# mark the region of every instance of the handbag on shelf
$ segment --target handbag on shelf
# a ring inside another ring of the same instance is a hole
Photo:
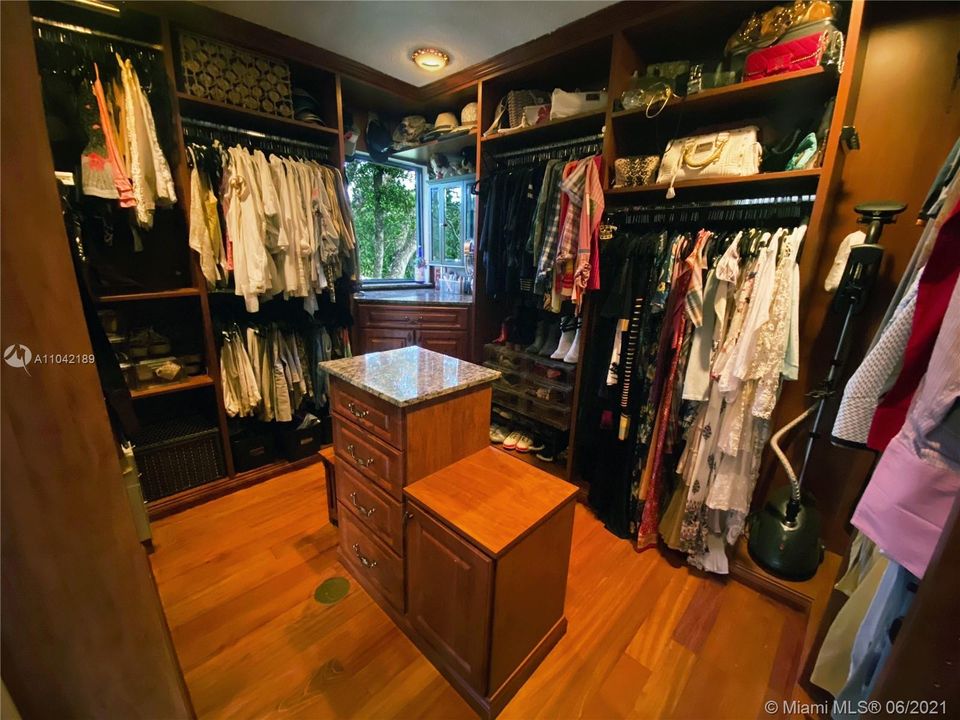
[[[594,111],[605,110],[607,105],[607,91],[575,92],[568,92],[558,88],[553,91],[551,99],[550,119],[552,120],[564,118],[583,113]]]
[[[799,38],[778,43],[770,47],[754,51],[746,57],[743,78],[744,82],[815,67],[819,65],[834,65],[842,70],[843,48],[843,35],[838,29],[829,29]]]
[[[637,83],[638,87],[624,92],[621,97],[621,104],[624,110],[631,110],[645,108],[645,115],[649,118],[657,117],[675,94],[671,84],[662,80],[651,83]]]
[[[675,197],[674,181],[713,177],[737,177],[759,174],[762,155],[762,148],[758,140],[759,130],[755,125],[742,128],[671,140],[668,144],[662,158],[657,179],[658,183],[671,183],[667,193],[668,198]]]
[[[550,102],[550,97],[548,93],[537,90],[511,90],[499,102],[495,116],[489,128],[484,132],[484,137],[503,131],[515,130],[525,126],[525,118],[524,107],[545,104]],[[504,119],[508,124],[504,127]]]
[[[729,38],[725,48],[729,69],[739,72],[743,69],[745,58],[754,51],[828,29],[837,30],[836,24],[840,16],[840,5],[832,0],[796,0],[791,5],[777,6],[763,13],[756,13],[747,18],[734,35]]]
[[[629,187],[645,185],[652,183],[655,177],[660,164],[660,156],[638,156],[618,158],[614,161],[615,179],[614,187]]]

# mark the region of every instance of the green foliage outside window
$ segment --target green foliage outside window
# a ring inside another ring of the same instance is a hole
[[[415,170],[379,164],[359,159],[346,164],[346,174],[359,247],[361,279],[413,279],[418,245],[417,174]]]

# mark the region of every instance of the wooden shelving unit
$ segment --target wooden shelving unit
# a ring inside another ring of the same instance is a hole
[[[131,389],[130,394],[133,399],[139,399],[196,389],[199,388],[212,386],[214,382],[213,378],[208,375],[200,375],[198,376],[190,376],[180,381],[151,385],[140,388]]]
[[[675,181],[674,186],[678,199],[682,199],[688,190],[704,189],[715,196],[729,197],[739,191],[749,194],[760,192],[791,194],[800,194],[811,193],[815,190],[821,174],[821,168],[813,168],[804,170],[764,173],[741,177],[712,177]],[[606,191],[607,197],[617,200],[624,198],[641,198],[645,201],[651,201],[650,195],[659,195],[659,199],[663,199],[670,183],[657,183],[643,186],[612,188]]]
[[[292,137],[324,144],[336,144],[340,135],[339,129],[256,111],[241,108],[209,99],[199,98],[179,90],[177,96],[181,114],[187,117],[241,126],[246,129]]]
[[[196,288],[190,287],[161,291],[137,293],[117,294],[102,296],[96,300],[100,304],[171,299],[191,297],[199,297],[200,291]]]
[[[601,131],[605,123],[607,113],[603,109],[543,122],[537,125],[499,133],[481,138],[482,149],[486,152],[499,152],[562,140]]]
[[[784,93],[803,94],[835,88],[838,76],[834,69],[818,66],[790,73],[711,89],[683,97],[674,97],[656,117],[674,112],[712,112],[724,108],[754,108],[777,101]],[[616,128],[631,126],[636,123],[646,123],[656,118],[646,118],[646,108],[612,111],[611,118]]]
[[[443,153],[449,155],[459,154],[464,148],[474,147],[477,142],[477,130],[473,128],[470,132],[452,137],[442,137],[417,146],[392,153],[390,158],[424,165],[428,163],[431,156],[437,153]]]

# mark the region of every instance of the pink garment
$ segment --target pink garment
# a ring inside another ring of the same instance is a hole
[[[132,207],[136,205],[132,185],[129,179],[124,173],[124,168],[116,142],[116,134],[108,108],[103,88],[100,81],[98,67],[94,63],[95,79],[93,83],[93,92],[97,102],[108,155],[107,159],[113,167],[113,180],[119,196],[119,203],[121,207]]]
[[[579,309],[584,293],[589,289],[598,289],[600,285],[599,270],[599,229],[605,206],[603,189],[599,170],[602,160],[600,156],[596,156],[585,163],[586,167],[583,192],[583,200],[577,237],[577,252],[574,269],[572,300]]]
[[[888,556],[918,577],[923,576],[960,492],[960,361],[960,283],[955,282],[949,304],[945,314],[925,373],[914,396],[902,428],[887,446],[853,516],[852,523],[861,530]]]

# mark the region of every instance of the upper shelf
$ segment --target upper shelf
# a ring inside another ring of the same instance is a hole
[[[482,148],[491,153],[501,152],[524,147],[530,147],[551,142],[576,138],[582,136],[600,132],[605,124],[606,110],[598,110],[540,123],[536,125],[481,138]]]
[[[339,133],[338,129],[317,124],[278,116],[253,110],[249,110],[212,100],[199,98],[181,91],[177,92],[181,116],[238,126],[246,129],[306,140],[322,144],[332,145],[338,141]]]
[[[201,294],[198,288],[191,287],[167,290],[105,295],[98,297],[97,302],[102,304],[123,302],[171,299],[189,297],[197,297]]]
[[[459,154],[463,148],[475,146],[477,139],[477,132],[475,128],[466,134],[446,138],[442,137],[417,146],[392,153],[389,158],[425,165],[429,162],[430,156],[436,153],[443,153],[448,155]]]
[[[674,97],[658,115],[676,111],[685,112],[715,112],[722,108],[752,109],[788,98],[794,98],[829,88],[836,84],[838,76],[834,69],[819,66],[786,74],[710,89],[680,98]],[[612,119],[616,127],[647,122],[646,108],[639,108],[612,112]]]
[[[711,197],[746,197],[754,195],[759,191],[775,194],[806,194],[815,192],[821,173],[820,167],[811,169],[777,172],[771,172],[739,177],[710,177],[676,181],[674,185],[677,200],[696,199],[705,193]],[[614,188],[608,189],[605,194],[607,198],[620,204],[634,198],[648,202],[651,195],[656,195],[658,199],[663,200],[670,183],[658,183],[648,185]]]

